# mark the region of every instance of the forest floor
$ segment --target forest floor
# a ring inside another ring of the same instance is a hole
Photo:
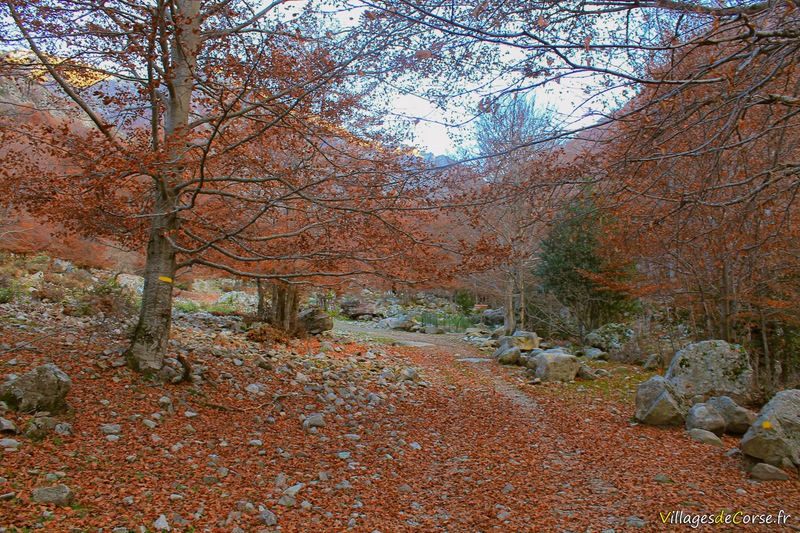
[[[651,375],[634,366],[606,364],[612,375],[594,382],[530,384],[518,368],[502,367],[454,335],[423,335],[372,329],[364,325],[337,323],[335,335],[274,346],[252,342],[234,327],[235,319],[199,313],[177,315],[170,352],[185,352],[202,379],[193,383],[160,386],[142,380],[120,364],[127,324],[99,316],[69,317],[55,304],[29,302],[0,304],[0,369],[18,375],[48,361],[58,364],[74,380],[68,399],[74,410],[58,418],[72,425],[73,435],[51,435],[38,443],[19,435],[20,449],[3,453],[0,466],[0,531],[155,531],[168,525],[171,531],[280,532],[616,532],[690,530],[690,526],[670,524],[676,514],[800,514],[800,480],[761,482],[750,480],[733,453],[739,440],[724,436],[725,448],[714,448],[692,441],[680,429],[664,430],[633,423],[635,386]],[[62,483],[77,495],[72,507],[53,507],[32,502],[34,488]],[[700,526],[697,531],[798,531],[798,516],[791,517],[788,526]],[[8,412],[1,414],[23,428],[31,416]],[[307,421],[322,419],[324,425],[311,429]],[[107,424],[120,425],[109,436]]]

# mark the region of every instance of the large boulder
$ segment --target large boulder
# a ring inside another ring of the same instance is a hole
[[[404,331],[411,331],[418,323],[412,318],[406,315],[398,315],[400,316],[390,317],[382,320],[378,323],[378,327]]]
[[[620,349],[626,343],[632,340],[634,335],[634,331],[623,325],[614,323],[610,323],[594,330],[586,336],[585,341],[589,346],[600,349],[606,352]]]
[[[800,390],[792,389],[779,392],[764,406],[757,416],[755,423],[750,427],[742,439],[740,447],[743,454],[760,459],[764,462],[779,467],[786,467],[792,465],[800,465]]]
[[[548,350],[537,356],[537,363],[535,372],[537,377],[543,381],[569,381],[574,380],[580,368],[580,361],[576,356],[555,350]]]
[[[313,335],[332,330],[334,326],[333,318],[325,312],[317,308],[309,308],[299,313],[298,318],[299,325],[308,333]]]
[[[711,397],[705,404],[720,414],[725,421],[726,429],[726,433],[739,434],[744,434],[755,422],[757,415],[753,412],[737,404],[728,396]]]
[[[718,340],[711,340],[692,344],[676,353],[665,376],[675,387],[677,394],[692,404],[703,402],[714,396],[727,396],[741,404],[751,403],[757,397],[753,371],[747,354],[743,348]]]
[[[722,436],[726,430],[726,423],[721,414],[707,404],[701,403],[691,406],[687,414],[686,421],[686,426],[687,430],[700,429],[711,432],[718,436]]]
[[[636,406],[635,416],[640,422],[650,425],[671,427],[683,425],[686,415],[686,410],[672,383],[661,376],[655,376],[638,386],[635,402]]]
[[[340,303],[341,310],[343,315],[350,319],[369,318],[383,316],[382,314],[378,312],[375,304],[371,302],[355,299],[353,300],[347,300]]]
[[[505,317],[504,309],[502,307],[497,309],[487,309],[482,312],[481,318],[482,322],[487,325],[494,326],[499,325],[504,323]]]
[[[520,363],[521,359],[521,352],[519,347],[514,346],[508,347],[498,355],[498,363],[506,365],[515,365]]]
[[[67,411],[69,407],[65,398],[71,387],[72,383],[68,375],[54,364],[46,364],[36,368],[14,380],[0,385],[0,401],[4,401],[9,408],[20,411],[30,413],[46,411],[53,414],[59,414]]]
[[[523,351],[531,351],[539,348],[540,340],[535,332],[521,331],[516,331],[512,336],[515,340],[517,346]]]

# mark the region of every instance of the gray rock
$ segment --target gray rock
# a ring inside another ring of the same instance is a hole
[[[307,431],[311,428],[325,428],[326,424],[323,413],[311,413],[303,422],[303,428]]]
[[[698,342],[678,351],[671,362],[665,377],[675,386],[677,394],[692,404],[702,402],[714,396],[728,396],[738,403],[750,403],[756,396],[756,389],[748,354],[741,347],[717,340]]]
[[[582,355],[587,359],[592,360],[608,360],[608,354],[602,350],[598,348],[590,347],[583,347],[581,351]]]
[[[498,363],[506,365],[515,365],[519,363],[521,359],[521,352],[519,347],[513,346],[505,349],[498,357]]]
[[[784,481],[789,479],[789,475],[782,470],[772,465],[764,463],[759,463],[754,466],[750,472],[750,475],[753,479],[765,481]]]
[[[704,403],[692,405],[687,414],[686,421],[686,426],[687,430],[696,429],[702,429],[713,433],[718,436],[722,436],[725,432],[726,428],[726,424],[725,420],[715,409]]]
[[[581,364],[578,372],[577,377],[583,380],[589,381],[590,380],[595,380],[600,377],[587,365]]]
[[[60,484],[55,486],[38,488],[33,491],[32,495],[32,499],[39,503],[50,503],[59,506],[71,506],[74,502],[75,496],[73,491],[66,485]]]
[[[666,357],[661,354],[651,354],[643,366],[644,370],[651,371],[659,370],[668,366],[669,361]]]
[[[101,432],[105,435],[116,435],[120,434],[121,428],[120,424],[104,424],[101,428]]]
[[[540,345],[540,340],[535,332],[521,331],[521,330],[513,333],[512,337],[516,340],[516,345],[523,351],[529,351],[539,349]]]
[[[635,417],[641,422],[649,425],[662,426],[679,426],[684,423],[686,416],[686,410],[680,401],[676,398],[674,386],[662,376],[655,376],[638,386],[635,402],[636,406]]]
[[[298,318],[298,324],[308,333],[314,335],[332,330],[334,326],[333,318],[321,309],[312,307],[299,313]]]
[[[433,335],[444,334],[447,332],[442,328],[438,326],[429,325],[431,326],[427,326],[420,330],[423,333]]]
[[[725,421],[726,425],[726,432],[736,434],[744,434],[756,421],[757,415],[753,412],[736,404],[730,397],[724,396],[710,398],[706,404],[720,414]]]
[[[547,351],[537,357],[536,376],[543,381],[569,381],[574,380],[580,367],[580,362],[576,356],[559,352]]]
[[[18,450],[21,444],[20,442],[14,439],[8,438],[0,439],[0,448],[3,448],[5,450],[12,450],[14,451]]]
[[[0,433],[11,434],[18,434],[19,430],[15,424],[12,421],[2,417],[0,417]]]
[[[764,462],[780,468],[787,460],[795,465],[800,465],[800,390],[792,389],[779,392],[764,406],[757,416],[755,423],[749,428],[742,439],[740,446],[741,451],[746,455],[760,459]]]
[[[272,511],[268,510],[263,510],[258,516],[258,521],[262,524],[268,526],[273,526],[277,525],[277,517]]]
[[[419,375],[415,368],[411,367],[406,367],[401,370],[398,376],[398,381],[415,381],[419,379]]]
[[[367,301],[355,300],[348,300],[340,303],[340,305],[343,315],[351,319],[357,319],[367,317],[378,317],[383,315],[377,311],[375,304]]]
[[[623,325],[614,323],[609,323],[589,333],[586,337],[586,342],[590,347],[598,348],[606,352],[614,350],[618,350],[626,343],[633,339],[634,334],[632,330]]]
[[[24,432],[26,436],[32,440],[37,441],[43,440],[49,434],[54,431],[58,424],[57,420],[51,417],[45,416],[38,416],[28,421]]]
[[[724,444],[718,436],[711,432],[703,429],[695,428],[691,429],[687,432],[689,436],[695,440],[704,444],[720,447],[724,447]]]
[[[0,384],[0,401],[5,402],[10,409],[30,413],[44,411],[54,414],[59,414],[67,411],[69,407],[65,398],[71,387],[72,383],[69,376],[52,363],[40,366],[12,381]]]
[[[154,523],[153,526],[156,531],[171,531],[171,527],[165,515],[162,514]]]
[[[635,516],[631,516],[626,519],[626,524],[632,527],[642,528],[647,525],[647,521],[641,518]]]

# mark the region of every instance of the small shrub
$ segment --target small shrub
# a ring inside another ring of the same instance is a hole
[[[473,310],[476,303],[476,299],[475,295],[471,291],[464,289],[460,289],[455,293],[454,301],[464,315],[470,314]]]
[[[64,313],[73,316],[92,316],[101,312],[106,315],[119,317],[128,316],[136,311],[135,306],[132,300],[115,280],[109,280],[97,284],[86,292],[78,296],[71,305],[65,306]]]
[[[190,313],[197,312],[201,310],[201,306],[197,303],[193,301],[184,299],[177,299],[173,301],[173,309],[185,313]]]

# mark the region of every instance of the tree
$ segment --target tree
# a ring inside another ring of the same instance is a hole
[[[400,58],[401,51],[392,48],[407,26],[386,27],[382,21],[364,18],[358,27],[337,27],[332,15],[326,18],[312,3],[294,13],[281,2],[264,5],[240,1],[207,4],[198,0],[155,0],[138,4],[116,0],[99,3],[49,0],[5,1],[0,12],[2,47],[25,47],[30,53],[3,68],[43,79],[64,115],[57,120],[5,121],[15,138],[3,145],[2,186],[5,193],[32,211],[63,222],[76,231],[115,238],[133,247],[146,241],[145,283],[139,320],[127,355],[130,366],[149,375],[160,370],[169,338],[173,281],[179,269],[199,264],[263,278],[286,278],[286,273],[272,274],[256,265],[265,262],[262,251],[248,252],[246,241],[236,239],[257,227],[277,242],[281,239],[256,222],[281,210],[284,200],[340,204],[342,211],[362,209],[335,196],[336,180],[364,177],[370,198],[390,198],[381,189],[390,185],[402,192],[407,174],[389,176],[377,162],[365,162],[356,171],[339,169],[327,173],[316,188],[308,181],[287,178],[315,154],[330,154],[318,144],[336,128],[369,138],[376,129],[359,94],[369,93],[375,78],[391,79],[394,71],[384,67]],[[363,208],[363,214],[379,220],[391,206]],[[406,72],[415,69],[415,61],[406,61]],[[293,152],[295,167],[283,156]],[[306,234],[314,225],[296,230]]]
[[[541,243],[540,262],[536,269],[543,290],[552,294],[564,305],[568,307],[577,324],[577,331],[581,339],[589,331],[616,319],[633,308],[629,293],[633,272],[632,261],[623,259],[619,253],[611,253],[603,246],[602,237],[608,226],[594,204],[590,196],[576,197],[559,215]]]

